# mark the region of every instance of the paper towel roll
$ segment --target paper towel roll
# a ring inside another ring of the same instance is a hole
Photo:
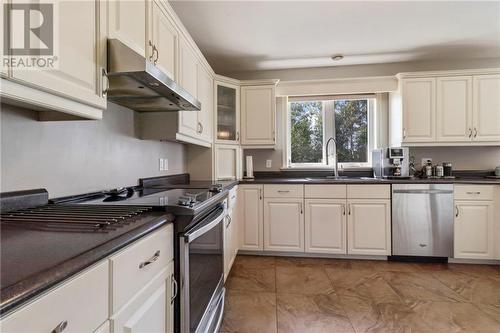
[[[244,178],[254,178],[253,171],[253,156],[246,156],[246,177]]]

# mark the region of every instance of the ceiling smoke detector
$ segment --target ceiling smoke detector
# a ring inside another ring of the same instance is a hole
[[[344,57],[345,56],[338,54],[340,55],[335,55],[330,58],[334,61],[339,61],[343,59]]]

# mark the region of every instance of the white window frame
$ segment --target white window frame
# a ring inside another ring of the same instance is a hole
[[[286,97],[283,106],[283,113],[284,117],[283,121],[285,136],[283,160],[283,169],[308,170],[319,170],[324,169],[329,170],[333,168],[333,163],[326,165],[325,147],[326,141],[334,135],[335,122],[334,111],[333,107],[335,100],[351,100],[368,99],[368,127],[367,162],[358,163],[354,162],[348,162],[338,163],[339,170],[346,169],[370,169],[372,166],[371,156],[370,152],[377,147],[377,114],[376,110],[377,106],[377,98],[375,94],[371,95],[345,95],[323,97],[319,96],[315,99],[309,97],[303,98],[306,100],[323,100],[324,105],[323,110],[323,163],[291,163],[291,133],[290,104]],[[334,148],[330,145],[330,159]],[[333,121],[325,121],[330,118]]]

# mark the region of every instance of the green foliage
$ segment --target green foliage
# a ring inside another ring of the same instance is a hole
[[[294,102],[290,103],[291,115],[291,159],[292,163],[321,163],[323,155],[323,107],[323,103],[319,101],[313,101],[311,102]]]
[[[368,120],[367,112],[368,104],[368,100],[337,100],[334,105],[335,117],[335,127],[337,146],[338,162],[367,162],[367,154],[368,132],[367,128]]]

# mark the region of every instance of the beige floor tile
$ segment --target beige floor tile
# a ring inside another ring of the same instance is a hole
[[[378,273],[371,270],[347,269],[341,269],[329,267],[325,267],[325,270],[330,280],[335,291],[351,288],[363,283],[366,281],[380,276]]]
[[[323,258],[311,258],[289,257],[280,257],[282,258],[276,257],[276,265],[283,267],[313,267],[324,266],[342,268],[351,268],[351,264],[350,260],[337,259]]]
[[[233,290],[227,290],[226,295],[226,301],[223,321],[219,332],[244,333],[274,333],[277,331],[276,310],[276,294],[267,292],[249,292]]]
[[[369,270],[382,272],[386,271],[401,272],[418,272],[422,270],[420,264],[416,263],[396,262],[387,261],[383,260],[352,260],[351,265],[353,269]]]
[[[278,294],[277,298],[278,320],[278,332],[289,333],[328,333],[330,332],[355,333],[350,322],[343,309],[337,296],[333,294],[311,295],[285,294]]]
[[[249,268],[241,264],[240,266],[233,268],[226,282],[226,288],[233,290],[261,291],[276,292],[276,275],[275,268],[265,268],[263,269]]]
[[[233,265],[233,269],[236,268],[243,267],[251,269],[274,269],[275,265],[275,257],[269,256],[260,256],[242,255],[238,255],[235,260]]]
[[[276,268],[276,287],[278,293],[284,292],[285,293],[308,294],[330,294],[333,290],[332,285],[323,267],[320,265],[316,267],[303,267],[281,266],[278,264]]]
[[[480,311],[477,307],[470,303],[444,302],[420,302],[413,305],[412,309],[418,316],[424,322],[432,328],[434,333],[462,332],[479,333],[496,333],[500,332],[500,323],[484,313]]]

